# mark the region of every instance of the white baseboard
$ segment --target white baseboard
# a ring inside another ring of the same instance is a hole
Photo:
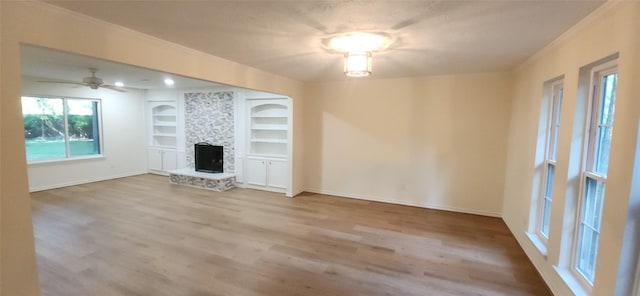
[[[136,172],[132,172],[120,174],[87,179],[75,180],[68,182],[54,184],[42,186],[30,187],[29,190],[30,192],[34,192],[53,189],[84,184],[115,179],[145,174],[150,173],[145,170],[145,171]]]
[[[349,198],[372,201],[388,203],[411,206],[430,209],[439,210],[486,216],[502,218],[502,214],[497,212],[492,212],[472,209],[456,207],[426,203],[420,203],[409,201],[391,199],[370,195],[354,194],[316,189],[311,188],[303,191],[319,194],[322,194],[335,196]]]
[[[304,190],[300,190],[294,193],[288,192],[286,194],[287,197],[294,197],[306,191]]]

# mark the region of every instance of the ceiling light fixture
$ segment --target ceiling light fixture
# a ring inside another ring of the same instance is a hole
[[[344,54],[344,75],[351,77],[365,77],[370,75],[372,71],[372,56],[371,52],[349,52]]]
[[[351,77],[364,77],[369,76],[372,72],[372,52],[386,49],[391,43],[391,39],[387,34],[364,33],[348,33],[330,37],[326,44],[332,49],[344,53],[344,75]]]
[[[118,81],[113,84],[117,87],[122,87],[125,85],[123,84],[125,83]]]
[[[165,84],[169,86],[175,85],[174,84],[174,80],[170,79],[171,78],[166,78],[164,81]]]

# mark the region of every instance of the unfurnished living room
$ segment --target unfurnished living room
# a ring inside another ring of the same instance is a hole
[[[0,1],[0,296],[142,295],[561,295],[640,296],[640,34],[640,1],[630,0],[597,0],[253,1]]]

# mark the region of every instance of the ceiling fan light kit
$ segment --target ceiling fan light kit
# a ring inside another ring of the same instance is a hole
[[[334,36],[329,38],[328,43],[329,47],[336,51],[344,53],[344,74],[349,77],[364,77],[369,76],[372,72],[372,52],[386,49],[392,42],[391,38],[385,34],[369,33],[348,33]]]

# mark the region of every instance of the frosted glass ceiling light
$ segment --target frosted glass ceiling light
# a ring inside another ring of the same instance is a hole
[[[381,33],[377,34],[373,33],[348,33],[327,38],[324,44],[333,50],[344,53],[344,72],[346,76],[353,77],[362,77],[369,76],[372,71],[372,56],[371,52],[385,50],[391,43],[391,39],[388,34]]]
[[[349,52],[344,54],[344,72],[346,76],[353,77],[365,77],[370,75],[372,71],[372,56],[370,52]]]

